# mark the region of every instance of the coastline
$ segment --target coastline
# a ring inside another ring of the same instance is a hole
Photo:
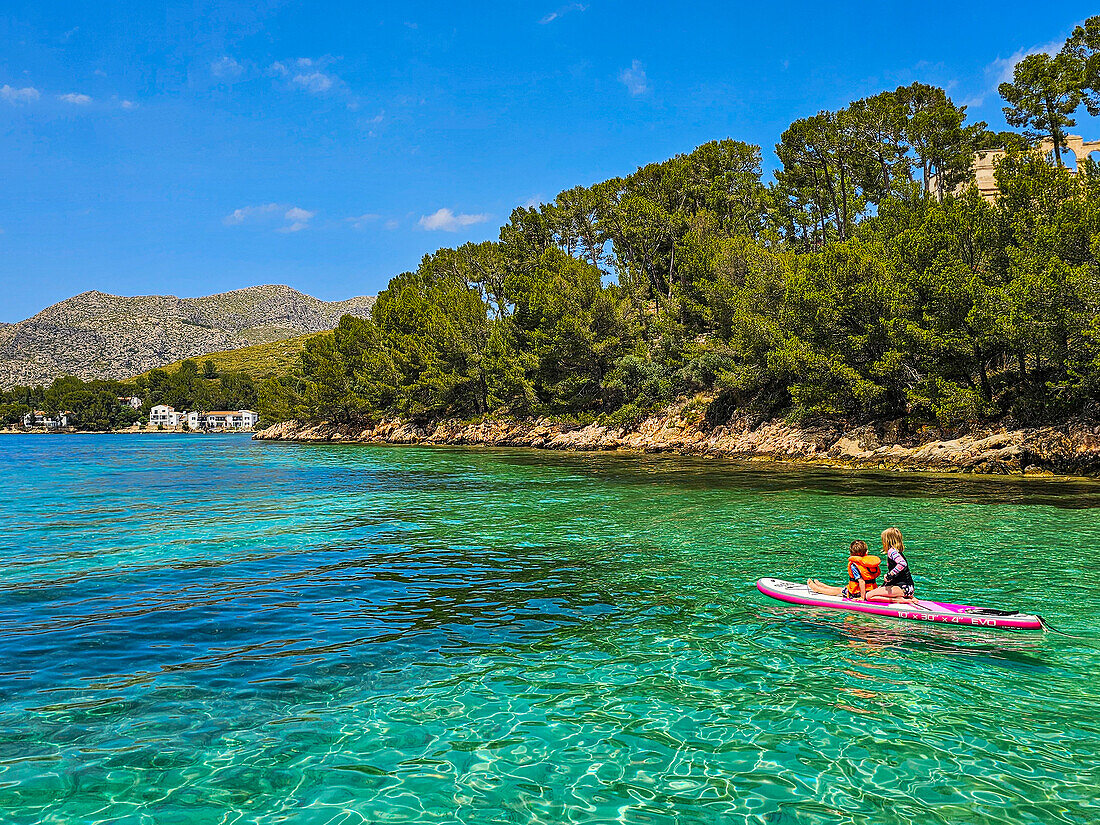
[[[0,436],[24,435],[33,436],[114,435],[149,435],[153,436],[176,435],[189,435],[200,436],[204,435],[245,434],[256,435],[256,430],[228,430],[204,431],[173,429],[158,430],[154,429],[132,428],[109,430],[85,430],[70,428],[47,429],[41,428],[31,429],[0,429]]]
[[[640,453],[667,453],[755,460],[771,460],[838,467],[923,472],[1100,477],[1100,424],[1085,422],[1065,427],[1007,429],[991,427],[952,439],[900,439],[889,425],[866,425],[848,430],[838,425],[803,426],[776,420],[755,425],[746,420],[711,428],[684,419],[685,402],[665,409],[630,429],[616,429],[597,424],[580,425],[545,418],[522,420],[443,421],[425,426],[394,420],[366,426],[286,421],[258,431],[254,440],[312,443],[358,443],[514,447],[575,451],[622,451]]]

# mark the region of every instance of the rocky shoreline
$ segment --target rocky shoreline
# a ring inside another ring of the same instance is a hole
[[[69,427],[63,428],[21,428],[0,428],[0,435],[39,435],[56,436],[79,435],[193,435],[197,436],[215,434],[245,434],[255,432],[252,430],[211,430],[159,429],[143,427],[131,427],[109,430],[86,430]]]
[[[837,425],[801,426],[778,420],[755,425],[746,420],[711,428],[692,420],[688,404],[677,404],[629,429],[617,429],[595,424],[582,425],[543,419],[516,420],[486,419],[477,422],[443,421],[426,427],[400,421],[385,421],[369,427],[287,421],[261,430],[253,438],[268,441],[497,446],[579,451],[618,450],[810,463],[834,466],[915,471],[1003,474],[1100,476],[1100,423],[1082,422],[1061,428],[986,429],[951,439],[901,438],[891,424],[846,429]]]

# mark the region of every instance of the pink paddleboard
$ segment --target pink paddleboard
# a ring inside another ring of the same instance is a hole
[[[773,578],[762,578],[757,581],[758,590],[769,597],[796,605],[839,609],[895,618],[935,622],[986,628],[1043,629],[1042,621],[1039,616],[1010,611],[997,610],[972,606],[920,600],[921,608],[912,605],[847,600],[839,596],[829,596],[816,593],[805,584],[794,583]]]

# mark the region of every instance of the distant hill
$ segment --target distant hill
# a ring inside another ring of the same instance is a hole
[[[47,384],[61,374],[73,374],[85,379],[101,378],[124,379],[163,365],[258,344],[277,342],[334,328],[343,314],[367,316],[375,298],[364,296],[338,302],[325,302],[283,285],[264,285],[198,298],[163,296],[122,297],[95,291],[86,292],[52,306],[23,322],[0,326],[0,386]]]
[[[192,358],[201,367],[208,360],[213,362],[219,373],[232,372],[245,372],[256,380],[288,374],[294,366],[307,341],[317,336],[331,334],[326,332],[308,334],[280,341],[253,345],[221,352],[210,353]],[[160,367],[170,374],[176,372],[182,364],[182,360]],[[148,371],[142,375],[148,375]]]

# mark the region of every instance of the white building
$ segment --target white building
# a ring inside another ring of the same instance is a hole
[[[168,405],[156,405],[150,409],[149,424],[155,426],[161,426],[169,428],[174,428],[180,426],[181,422],[187,414],[184,412],[178,412],[172,407]]]
[[[238,410],[236,411],[212,411],[202,415],[202,426],[207,429],[242,430],[249,430],[254,429],[259,419],[258,413],[248,410]]]
[[[23,423],[24,427],[44,427],[48,429],[55,429],[64,428],[70,426],[70,421],[73,414],[68,411],[61,412],[55,418],[46,412],[39,410],[35,410],[25,414],[23,418]]]
[[[253,430],[259,422],[259,414],[250,410],[200,412],[176,411],[173,407],[166,405],[158,405],[151,408],[149,420],[150,425],[171,428],[186,427],[193,430],[205,429],[210,430]]]
[[[171,417],[176,413],[173,407],[166,405],[156,405],[150,409],[149,424],[156,426],[170,426]]]
[[[122,406],[128,406],[135,410],[137,410],[141,408],[143,401],[138,397],[133,396],[129,397],[118,397],[119,404]]]

